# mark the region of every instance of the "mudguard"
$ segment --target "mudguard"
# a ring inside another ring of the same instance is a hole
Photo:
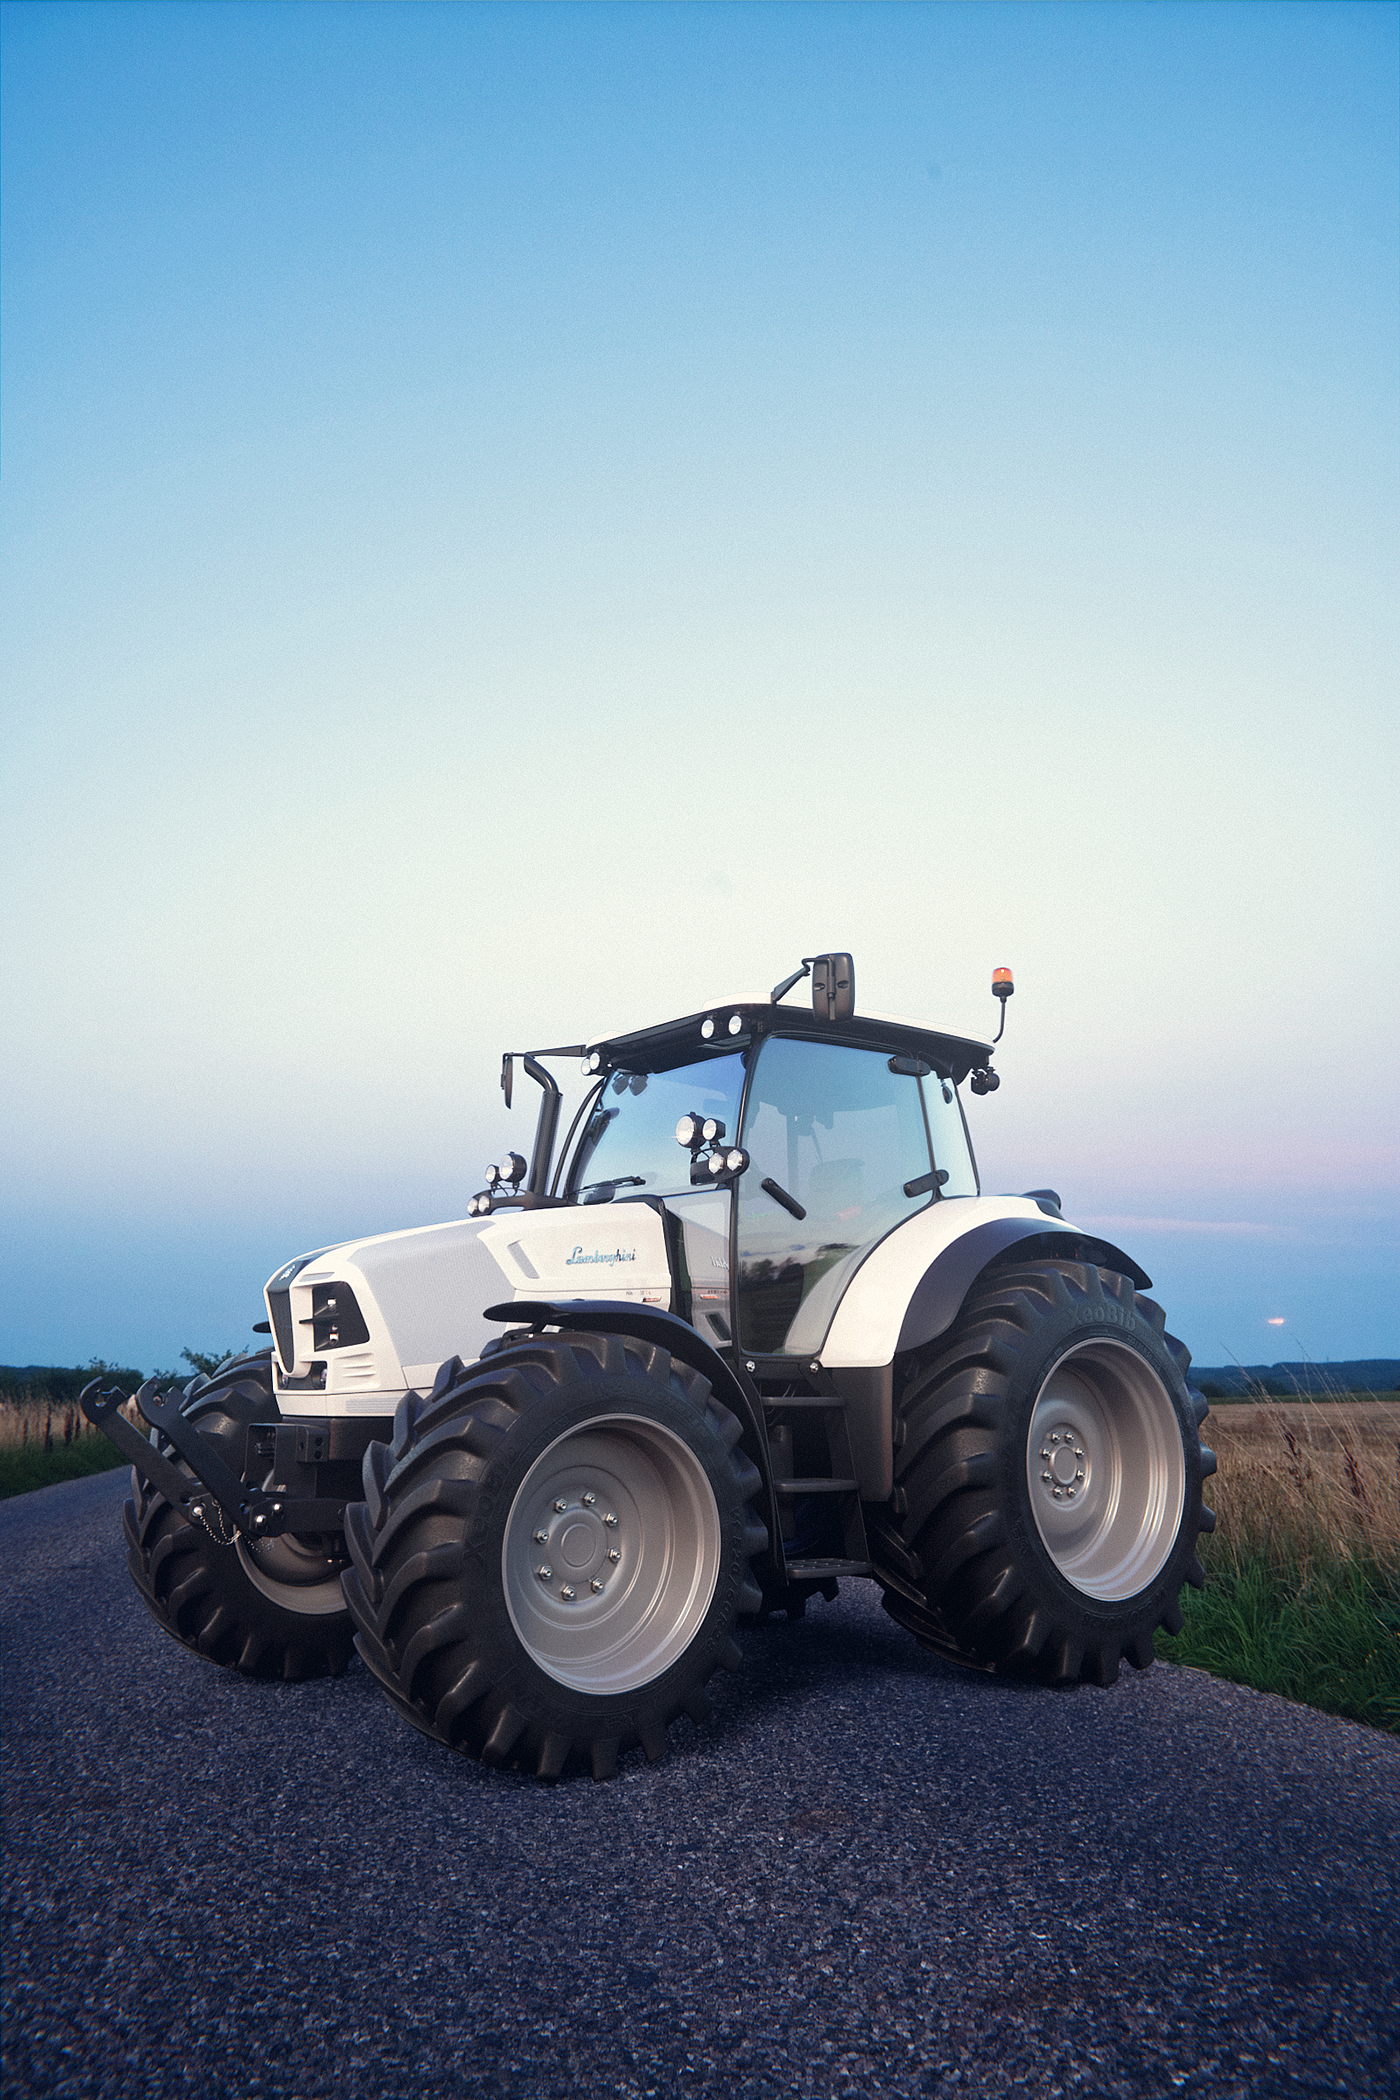
[[[655,1305],[618,1299],[552,1301],[512,1300],[486,1308],[483,1318],[512,1325],[618,1333],[652,1341],[707,1378],[719,1399],[736,1414],[743,1426],[743,1445],[764,1475],[767,1520],[772,1541],[780,1537],[778,1513],[772,1489],[772,1472],[760,1396],[741,1371],[731,1366],[689,1323]]]
[[[852,1443],[864,1499],[887,1500],[893,1485],[893,1364],[897,1357],[932,1342],[953,1325],[969,1290],[989,1264],[1015,1246],[1029,1259],[1047,1257],[1088,1262],[1126,1274],[1138,1289],[1150,1287],[1148,1274],[1123,1251],[1053,1215],[1032,1197],[967,1198],[946,1198],[914,1216],[878,1243],[855,1273],[835,1313],[817,1358],[837,1387],[865,1372],[865,1390],[848,1393]]]
[[[826,1368],[879,1366],[936,1338],[951,1326],[971,1285],[986,1266],[1013,1245],[1023,1242],[1026,1255],[1045,1254],[1111,1267],[1130,1277],[1138,1289],[1151,1286],[1145,1271],[1121,1250],[1048,1213],[1035,1199],[1022,1197],[945,1198],[904,1223],[878,1243],[850,1280],[818,1355]]]

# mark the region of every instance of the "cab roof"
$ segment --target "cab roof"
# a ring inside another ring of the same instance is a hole
[[[842,1022],[830,1023],[807,1007],[774,1004],[768,995],[751,994],[715,1002],[682,1018],[645,1029],[597,1038],[585,1045],[589,1061],[597,1054],[599,1071],[620,1069],[662,1071],[711,1055],[742,1049],[770,1034],[917,1054],[959,1084],[969,1071],[989,1063],[993,1047],[987,1042],[945,1033],[907,1019],[875,1013],[857,1013]]]

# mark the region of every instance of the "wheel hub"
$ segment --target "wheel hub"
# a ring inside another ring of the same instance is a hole
[[[504,1531],[502,1566],[509,1617],[532,1659],[554,1679],[580,1690],[599,1693],[632,1691],[660,1674],[685,1649],[706,1616],[718,1577],[721,1532],[714,1492],[697,1457],[677,1435],[644,1417],[597,1418],[556,1440],[530,1467],[517,1492]]]
[[[1040,1482],[1051,1501],[1073,1500],[1088,1487],[1089,1463],[1088,1450],[1081,1436],[1069,1422],[1062,1420],[1048,1435],[1039,1452],[1042,1467]]]
[[[601,1506],[594,1491],[581,1489],[574,1495],[551,1496],[548,1513],[532,1530],[532,1543],[540,1549],[534,1572],[542,1588],[555,1591],[565,1604],[603,1595],[610,1578],[623,1573],[623,1532],[616,1511]]]
[[[306,1538],[289,1533],[264,1540],[246,1540],[240,1533],[235,1542],[238,1559],[255,1588],[273,1602],[300,1614],[320,1616],[335,1614],[346,1609],[339,1575],[350,1563],[340,1535]]]
[[[1059,1573],[1086,1595],[1102,1601],[1122,1601],[1144,1588],[1162,1570],[1178,1535],[1185,1502],[1186,1464],[1182,1433],[1170,1392],[1148,1358],[1123,1343],[1104,1340],[1083,1343],[1058,1361],[1046,1377],[1032,1411],[1026,1450],[1026,1471],[1031,1510],[1044,1545]]]

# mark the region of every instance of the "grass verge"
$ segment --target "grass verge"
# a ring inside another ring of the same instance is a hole
[[[0,1500],[57,1483],[121,1467],[127,1463],[105,1436],[95,1435],[67,1445],[57,1444],[51,1452],[45,1452],[41,1446],[25,1448],[0,1448]]]
[[[1308,1580],[1286,1565],[1273,1567],[1261,1556],[1238,1567],[1208,1567],[1206,1588],[1185,1595],[1183,1631],[1175,1637],[1157,1636],[1157,1653],[1164,1659],[1382,1729],[1400,1733],[1400,1584],[1395,1571],[1357,1560],[1317,1566]]]
[[[1202,1433],[1217,1449],[1220,1469],[1205,1494],[1217,1511],[1217,1531],[1198,1542],[1206,1587],[1183,1595],[1183,1631],[1156,1639],[1162,1658],[1386,1730],[1400,1733],[1400,1462],[1393,1408],[1370,1412],[1272,1403],[1266,1397],[1257,1407],[1213,1412]]]
[[[0,1500],[29,1492],[35,1489],[119,1467],[126,1463],[106,1435],[86,1421],[74,1396],[61,1385],[56,1393],[51,1385],[27,1385],[0,1396]],[[68,1386],[83,1373],[57,1374]],[[118,1373],[118,1379],[141,1378],[139,1373]],[[130,1401],[123,1409],[129,1420],[134,1416]]]

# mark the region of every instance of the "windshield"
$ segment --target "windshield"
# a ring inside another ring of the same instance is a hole
[[[719,1120],[731,1141],[735,1141],[745,1065],[744,1053],[729,1053],[661,1073],[611,1073],[585,1128],[570,1178],[569,1193],[580,1201],[610,1200],[611,1192],[665,1194],[690,1191],[690,1152],[676,1141],[676,1125],[686,1113]]]

